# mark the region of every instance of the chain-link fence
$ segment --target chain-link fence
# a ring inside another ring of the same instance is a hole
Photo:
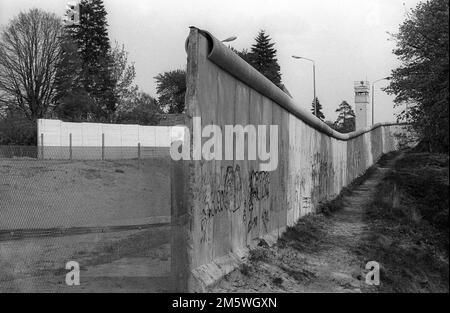
[[[132,159],[145,159],[166,158],[170,157],[170,147],[147,147],[138,145],[125,147],[96,147],[74,146],[0,146],[0,158],[32,158],[60,160],[109,160]]]
[[[182,265],[171,257],[174,246],[183,243],[176,241],[181,237],[177,226],[172,224],[172,186],[171,161],[168,148],[142,147],[49,147],[27,146],[0,146],[0,286],[1,292],[169,292],[177,290],[177,278]],[[77,284],[76,275],[80,276]]]
[[[6,146],[0,145],[0,158],[37,158],[38,156],[38,150],[37,146],[16,146],[10,145]]]

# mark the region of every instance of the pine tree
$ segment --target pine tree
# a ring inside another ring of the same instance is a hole
[[[266,34],[264,30],[261,30],[258,35],[255,39],[257,43],[252,46],[248,60],[249,60],[251,65],[276,85],[280,87],[281,85],[281,78],[280,67],[277,60],[276,55],[277,51],[274,47],[275,44],[271,42],[271,38]]]
[[[117,101],[114,92],[115,82],[112,75],[113,61],[110,52],[111,48],[108,36],[107,23],[106,17],[107,13],[102,0],[82,0],[80,4],[80,24],[77,28],[74,38],[78,46],[78,51],[81,57],[83,64],[82,82],[85,90],[95,101],[96,105],[92,113],[96,120],[110,120],[116,109]]]
[[[78,52],[78,46],[73,38],[75,34],[75,30],[73,26],[66,26],[61,41],[61,58],[57,65],[57,70],[55,79],[55,83],[57,96],[57,104],[54,110],[61,119],[72,121],[79,121],[85,119],[89,112],[84,104],[79,101],[87,99],[88,95],[84,88],[82,80],[83,68],[83,63],[81,57]],[[79,96],[83,93],[83,97]]]
[[[352,108],[350,104],[346,101],[344,99],[336,111],[338,114],[338,116],[334,124],[335,124],[335,129],[343,133],[347,133],[355,130],[355,113]]]
[[[242,49],[244,50],[239,51],[236,49],[230,46],[229,48],[236,54],[240,57],[245,61],[250,64],[251,63],[250,58],[250,52],[246,49]]]
[[[311,110],[312,114],[316,116],[320,119],[323,121],[325,118],[325,117],[322,111],[323,108],[321,104],[320,103],[319,99],[316,96],[316,101],[313,100],[312,102],[312,106]],[[316,115],[315,104],[316,102],[317,111],[317,115]]]

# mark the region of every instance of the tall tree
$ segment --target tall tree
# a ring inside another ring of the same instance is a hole
[[[250,53],[247,49],[243,49],[240,51],[230,46],[230,49],[244,60],[248,63],[250,64],[251,63],[250,58]]]
[[[15,107],[5,109],[4,116],[0,116],[0,145],[36,145],[37,139],[36,123],[25,116],[22,110],[20,110]]]
[[[25,13],[21,13],[10,22],[2,31],[0,42],[0,87],[1,101],[5,104],[23,112],[28,119],[33,120],[44,117],[50,106],[54,103],[56,95],[55,86],[56,67],[60,57],[60,40],[62,33],[62,22],[55,14],[42,11],[38,9],[32,9]]]
[[[352,108],[350,104],[345,100],[341,102],[341,103],[336,111],[338,114],[338,116],[334,124],[335,126],[334,128],[338,131],[342,133],[346,133],[351,132],[355,130],[355,113]]]
[[[111,52],[111,56],[113,61],[112,75],[115,82],[114,91],[115,96],[118,102],[118,108],[128,101],[137,97],[138,90],[138,86],[134,82],[136,74],[134,63],[129,64],[128,59],[128,52],[125,51],[124,45],[120,45],[116,42],[114,47]]]
[[[409,121],[424,141],[428,142],[430,149],[448,152],[449,144],[449,117],[448,112],[449,100],[449,0],[430,0],[419,4],[408,14],[406,19],[400,27],[398,34],[392,35],[397,44],[393,52],[401,62],[400,66],[392,71],[390,85],[386,88],[387,92],[396,96],[394,101],[396,106],[407,104],[398,116],[399,119]]]
[[[58,117],[60,119],[64,121],[76,122],[89,121],[94,121],[96,120],[91,118],[91,112],[96,112],[96,103],[90,95],[82,88],[76,88],[78,89],[73,89],[69,92],[65,94],[58,100],[58,104],[55,108],[54,111]]]
[[[186,78],[186,70],[176,70],[158,74],[155,78],[157,83],[158,105],[163,113],[183,113],[185,109]]]
[[[159,121],[162,113],[157,105],[156,100],[145,92],[138,92],[135,97],[128,99],[126,104],[119,109],[118,112],[117,123],[129,124],[150,125],[156,125]]]
[[[88,120],[88,115],[93,109],[95,104],[86,91],[84,87],[82,78],[83,72],[83,62],[78,51],[78,46],[76,42],[73,38],[73,28],[66,26],[62,37],[61,48],[61,57],[57,67],[56,77],[55,81],[57,96],[57,103],[54,110],[58,117],[64,120],[73,121],[77,121]]]
[[[78,50],[81,56],[83,63],[83,73],[82,77],[84,89],[95,101],[96,105],[93,114],[97,120],[103,120],[107,121],[112,119],[117,107],[117,100],[114,89],[116,83],[113,76],[113,71],[114,63],[111,54],[111,48],[107,28],[108,26],[106,17],[107,13],[102,0],[82,0],[80,3],[80,22],[77,28],[74,38],[78,46]]]
[[[280,87],[281,85],[281,78],[280,67],[278,61],[276,57],[277,51],[274,47],[275,43],[271,42],[271,38],[266,34],[264,30],[261,30],[255,39],[256,43],[252,46],[248,59],[251,65],[276,85]],[[244,55],[244,59],[248,56]]]
[[[315,100],[312,101],[312,106],[311,110],[312,114],[316,116],[323,121],[325,118],[325,116],[322,111],[323,108],[318,98],[316,96]],[[316,109],[317,107],[317,111]]]

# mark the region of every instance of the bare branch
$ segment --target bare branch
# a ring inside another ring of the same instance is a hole
[[[21,13],[8,24],[2,31],[0,39],[0,92],[2,96],[1,103],[23,111],[26,116],[33,120],[44,116],[48,108],[55,99],[55,86],[56,66],[60,59],[60,42],[63,30],[61,20],[54,14],[45,12],[38,9],[33,9],[25,13]]]

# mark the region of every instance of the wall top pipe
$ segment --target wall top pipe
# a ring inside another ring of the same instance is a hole
[[[394,123],[390,122],[384,123],[378,123],[371,126],[350,133],[344,134],[336,131],[318,118],[295,102],[284,92],[258,71],[236,54],[230,49],[206,30],[202,30],[193,26],[189,27],[196,30],[208,40],[208,47],[207,56],[209,60],[236,78],[270,99],[307,124],[320,132],[337,139],[346,141],[377,128],[382,126],[401,125],[400,123]],[[185,42],[186,52],[189,38],[189,36]]]

